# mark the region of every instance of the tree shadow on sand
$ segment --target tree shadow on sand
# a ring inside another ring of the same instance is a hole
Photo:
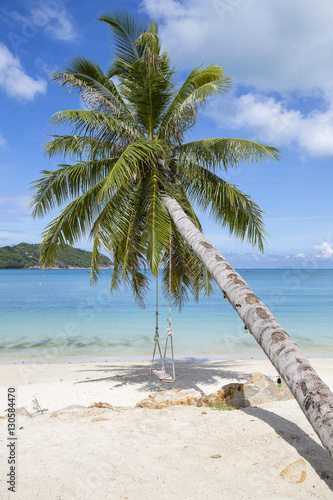
[[[176,371],[176,383],[170,383],[160,382],[155,375],[150,373],[150,363],[142,363],[115,365],[110,364],[102,365],[98,365],[80,370],[84,375],[84,379],[75,383],[92,383],[110,381],[115,388],[132,385],[139,385],[138,389],[144,392],[150,391],[155,392],[165,390],[171,387],[185,389],[193,389],[200,390],[199,385],[208,386],[205,392],[209,394],[209,386],[214,386],[221,380],[220,387],[226,383],[233,381],[245,380],[249,379],[252,373],[246,373],[237,369],[241,364],[233,361],[212,361],[207,359],[187,358],[186,359],[175,363]],[[166,371],[171,374],[172,372],[171,364],[168,360],[166,363]],[[96,378],[86,379],[86,375],[96,374]],[[160,369],[157,362],[154,368]]]
[[[248,407],[242,410],[249,415],[257,418],[261,420],[272,427],[279,436],[296,449],[296,450],[313,468],[321,479],[326,483],[329,488],[333,491],[333,463],[328,453],[323,447],[316,442],[296,424],[282,417],[271,411],[258,407]]]
[[[204,392],[208,394],[214,391],[213,387],[219,382],[219,388],[232,381],[248,380],[252,375],[251,368],[248,373],[238,369],[243,365],[243,361],[212,361],[207,359],[188,358],[176,362],[176,369],[177,381],[173,383],[163,383],[154,375],[150,373],[150,362],[125,364],[127,363],[115,364],[110,363],[103,365],[97,364],[77,371],[82,374],[82,379],[74,383],[79,384],[88,384],[102,382],[110,382],[114,388],[136,385],[138,390],[145,393],[162,391],[171,388],[192,389],[201,390],[200,386],[205,386]],[[300,455],[310,464],[322,480],[333,490],[333,483],[332,460],[322,446],[317,443],[296,424],[272,412],[259,407],[248,407],[241,410],[251,416],[258,418],[272,427],[278,435],[295,448]],[[170,362],[166,362],[166,371],[171,370]],[[93,375],[95,378],[86,378]]]

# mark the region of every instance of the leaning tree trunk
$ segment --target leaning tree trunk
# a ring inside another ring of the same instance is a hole
[[[163,196],[163,202],[181,235],[203,263],[260,346],[284,380],[320,439],[323,445],[333,460],[333,394],[320,378],[300,350],[298,346],[284,330],[270,311],[253,292],[244,280],[232,267],[228,262],[209,242],[188,218],[178,203],[169,196]]]

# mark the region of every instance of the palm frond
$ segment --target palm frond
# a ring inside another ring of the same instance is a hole
[[[97,201],[98,194],[101,187],[102,181],[73,201],[62,210],[61,214],[47,225],[43,234],[43,239],[40,246],[40,258],[42,265],[49,267],[54,263],[59,248],[64,251],[67,244],[72,245],[81,239],[90,229],[101,208]]]
[[[62,86],[66,86],[69,91],[79,91],[83,100],[87,105],[97,110],[109,112],[120,117],[129,117],[130,114],[126,105],[113,81],[105,75],[97,63],[82,57],[76,57],[70,61],[63,71],[57,71],[52,74],[51,79],[52,81],[61,83]]]
[[[108,176],[106,177],[104,186],[101,195],[106,198],[110,189],[113,190],[115,186],[118,188],[125,182],[127,182],[132,179],[140,179],[143,173],[143,168],[148,167],[156,161],[156,155],[163,152],[163,142],[142,140],[139,140],[129,145],[118,158]]]
[[[99,16],[97,20],[106,23],[110,28],[115,44],[114,54],[116,59],[124,62],[127,64],[132,64],[140,58],[142,54],[142,48],[135,43],[141,34],[147,32],[147,25],[131,14],[120,10],[116,10],[112,12],[106,12],[100,16]]]
[[[56,207],[61,205],[70,199],[78,196],[82,193],[98,185],[100,190],[106,182],[105,178],[114,167],[117,159],[104,159],[81,162],[73,165],[58,165],[59,168],[55,171],[42,171],[43,176],[32,183],[32,188],[35,192],[33,199],[30,205],[33,217],[41,217]]]
[[[135,45],[141,47],[141,58],[148,47],[150,52],[156,55],[160,55],[161,47],[161,43],[158,34],[158,26],[154,20],[151,20],[150,25],[148,31],[142,32],[135,42]]]
[[[139,138],[139,131],[134,129],[133,128],[131,123],[118,119],[110,114],[103,113],[99,111],[91,110],[65,110],[56,113],[51,117],[50,124],[58,126],[61,125],[73,125],[73,134],[77,135],[81,135],[96,137],[103,140],[113,142],[117,140],[122,144],[128,143]]]
[[[200,65],[192,71],[181,87],[176,93],[169,107],[166,112],[160,127],[158,137],[163,137],[174,136],[178,143],[182,141],[184,132],[193,126],[196,122],[198,107],[203,106],[208,98],[216,94],[226,93],[230,86],[231,82],[229,78],[225,77],[223,69],[217,65],[211,65],[202,69]]]
[[[107,227],[107,231],[115,247],[114,256],[118,272],[112,276],[111,283],[111,290],[118,289],[120,282],[131,287],[135,298],[141,307],[144,305],[144,299],[147,293],[150,279],[141,271],[146,268],[146,243],[142,237],[144,225],[142,215],[142,208],[137,200],[140,198],[140,190],[136,189],[126,194],[126,205],[120,205],[112,215],[112,222]]]
[[[75,157],[79,159],[86,157],[91,160],[105,157],[109,158],[115,155],[119,156],[125,147],[117,143],[103,140],[95,137],[72,135],[51,135],[52,139],[43,145],[44,153],[51,158],[57,155],[72,157]]]
[[[144,186],[143,197],[141,202],[142,206],[148,207],[145,219],[145,225],[143,237],[147,243],[147,248],[146,253],[149,266],[154,276],[156,276],[163,257],[163,251],[168,245],[170,234],[170,217],[161,200],[161,189],[163,189],[164,180],[159,173],[157,168],[153,167],[150,175],[146,180]]]
[[[113,254],[113,260],[115,268],[111,280],[111,291],[118,289],[121,283],[131,287],[135,297],[139,304],[143,305],[145,296],[148,289],[149,280],[142,272],[142,268],[146,268],[145,249],[145,245],[142,240],[142,234],[143,224],[139,201],[140,195],[140,185],[128,185],[130,186],[120,188],[109,201],[99,215],[94,224],[91,231],[90,236],[94,243],[96,260],[92,259],[91,274],[91,281],[94,282],[98,277],[98,271],[99,265],[97,248],[103,247]]]
[[[191,200],[196,203],[204,211],[210,206],[210,216],[221,225],[228,228],[229,232],[237,238],[242,240],[246,240],[253,245],[257,245],[260,250],[264,251],[265,237],[266,233],[263,221],[263,212],[259,205],[253,202],[252,198],[242,192],[234,185],[222,179],[212,172],[201,166],[192,164],[183,170],[183,184]]]
[[[192,250],[188,247],[179,233],[176,227],[172,223],[172,233],[171,256],[169,248],[165,251],[165,256],[163,261],[162,282],[164,297],[169,298],[170,288],[171,285],[171,294],[172,304],[181,310],[188,298],[188,291],[192,294],[197,302],[200,292],[203,292],[205,296],[209,296],[213,293],[212,279],[205,267]],[[170,261],[171,257],[171,284],[169,280]]]
[[[182,161],[192,161],[200,164],[214,171],[217,167],[222,167],[226,170],[230,167],[235,167],[242,163],[258,163],[266,160],[277,161],[280,159],[280,154],[279,149],[251,141],[242,139],[226,138],[216,138],[200,140],[180,145],[175,150],[179,155]]]
[[[166,107],[169,103],[172,97],[174,88],[172,77],[174,72],[168,63],[168,58],[154,53],[150,51],[149,47],[145,47],[145,50],[141,59],[124,72],[124,77],[120,78],[121,83],[120,86],[123,97],[128,102],[128,106],[143,130],[153,139],[165,112]]]

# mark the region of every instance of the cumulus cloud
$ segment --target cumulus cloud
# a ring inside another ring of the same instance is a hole
[[[70,41],[77,38],[77,34],[71,17],[67,9],[63,6],[61,2],[45,3],[40,2],[41,6],[30,11],[29,15],[26,16],[13,10],[8,16],[22,27],[22,35],[30,39],[36,35],[40,30],[44,31],[45,35],[57,40]]]
[[[35,79],[28,75],[23,68],[19,59],[12,54],[5,44],[0,42],[0,87],[8,96],[16,98],[22,98],[28,100],[30,100],[34,98],[36,94],[40,93],[44,94],[46,91],[47,84],[45,80],[41,79]]]
[[[233,129],[242,128],[250,129],[258,139],[264,142],[273,142],[277,146],[295,144],[299,147],[300,151],[313,157],[333,155],[333,99],[331,94],[325,94],[325,110],[315,109],[307,115],[298,110],[289,108],[287,102],[263,95],[250,92],[239,97],[211,102],[207,109],[207,113],[221,126],[227,126]]]
[[[146,12],[160,21],[160,33],[163,40],[180,66],[190,68],[203,62],[208,63],[216,62],[223,66],[227,75],[233,76],[237,83],[254,86],[262,91],[275,90],[279,92],[290,89],[309,90],[317,87],[327,89],[331,89],[333,78],[333,66],[330,61],[333,50],[333,36],[332,27],[333,5],[330,0],[322,0],[314,5],[312,0],[280,0],[276,2],[268,2],[264,0],[192,0],[163,0],[143,0],[142,4]]]
[[[319,250],[321,252],[313,257],[319,258],[328,259],[329,259],[333,258],[333,249],[331,245],[327,242],[322,243],[324,244],[319,245],[315,245],[314,248],[315,250]]]

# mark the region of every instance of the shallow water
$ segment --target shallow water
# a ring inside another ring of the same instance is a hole
[[[147,297],[146,308],[142,309],[136,304],[131,292],[123,290],[110,295],[109,288],[111,270],[103,270],[97,286],[90,287],[88,270],[0,270],[1,323],[0,328],[0,356],[2,360],[22,357],[27,358],[37,356],[47,357],[77,355],[92,357],[102,355],[117,359],[126,359],[148,360],[152,353],[155,324],[155,296],[154,283]],[[283,327],[299,345],[301,349],[314,355],[332,356],[333,350],[333,270],[239,270],[241,274],[261,300],[269,307]],[[246,335],[241,320],[227,301],[223,300],[222,292],[218,289],[212,298],[201,298],[197,304],[191,298],[180,313],[176,308],[172,312],[175,350],[176,358],[180,359],[188,357],[200,358],[261,357],[262,351],[250,334]],[[167,325],[168,301],[160,296],[160,334],[164,343]]]

